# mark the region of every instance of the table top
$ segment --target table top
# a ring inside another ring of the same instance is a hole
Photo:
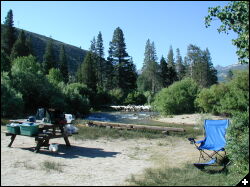
[[[53,126],[55,125],[50,123],[44,122],[41,120],[37,120],[34,122],[30,122],[26,120],[28,119],[17,119],[15,120],[10,120],[10,122],[19,123],[35,123],[39,125],[39,127],[48,126]]]

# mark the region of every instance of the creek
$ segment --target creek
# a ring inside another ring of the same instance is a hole
[[[154,121],[151,119],[159,115],[159,113],[155,112],[124,112],[116,111],[114,112],[96,112],[89,114],[84,117],[85,120],[89,120],[107,122],[113,122],[118,123],[133,124],[150,125],[154,124],[155,125],[161,125],[164,123]]]

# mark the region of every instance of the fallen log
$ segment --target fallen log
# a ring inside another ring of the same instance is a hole
[[[94,121],[90,121],[86,124],[82,124],[80,125],[91,126],[109,126],[113,128],[118,128],[133,129],[137,129],[154,130],[165,131],[170,132],[168,131],[180,132],[184,132],[186,131],[182,128],[166,127],[154,126],[142,125],[126,124],[120,123],[106,122]]]

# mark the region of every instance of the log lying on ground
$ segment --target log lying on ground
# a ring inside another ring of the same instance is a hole
[[[116,128],[133,129],[139,129],[154,130],[165,131],[170,132],[168,131],[180,132],[184,132],[186,131],[182,128],[166,127],[154,126],[142,125],[126,124],[119,123],[105,122],[95,121],[91,121],[86,124],[88,126],[96,126],[111,127]]]

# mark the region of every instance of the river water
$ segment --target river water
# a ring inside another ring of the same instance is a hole
[[[152,118],[160,114],[156,112],[95,112],[97,113],[92,113],[84,117],[85,120],[101,121],[106,122],[115,122],[129,124],[142,124],[149,125],[153,123],[158,123],[152,120]]]

